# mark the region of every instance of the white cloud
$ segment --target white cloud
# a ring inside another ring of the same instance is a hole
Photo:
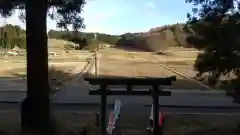
[[[149,2],[147,3],[146,4],[146,8],[153,9],[155,8],[155,4],[153,2]]]

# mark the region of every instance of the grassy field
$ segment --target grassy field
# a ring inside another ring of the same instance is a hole
[[[64,48],[65,45],[77,46],[77,45],[71,42],[66,41],[62,40],[54,39],[48,39],[48,46],[49,44],[48,51],[50,52],[54,52],[57,54],[54,56],[49,55],[49,63],[57,62],[61,63],[66,62],[86,62],[86,59],[90,57],[91,57],[92,54],[88,52],[85,51],[73,50],[66,53],[66,51]],[[0,63],[2,67],[1,68],[0,77],[4,75],[5,75],[4,71],[8,72],[10,69],[12,73],[13,70],[17,70],[15,71],[21,70],[26,67],[26,55],[25,50],[22,49],[25,55],[23,56],[4,56],[0,57]]]
[[[54,56],[49,55],[49,77],[50,83],[52,87],[57,87],[61,85],[65,82],[70,80],[76,77],[76,74],[80,72],[83,67],[87,64],[87,59],[93,55],[90,52],[78,50],[66,52],[64,49],[64,45],[67,44],[73,44],[73,43],[61,40],[51,39],[49,39],[49,52],[54,52],[57,54]],[[3,83],[7,85],[4,85],[0,86],[1,91],[2,90],[7,89],[16,89],[20,88],[25,87],[26,81],[25,79],[22,79],[22,85],[19,80],[17,84],[13,81],[8,81],[3,78],[13,78],[13,79],[17,78],[17,79],[26,77],[26,56],[3,56],[1,57],[0,58],[0,65],[1,63],[0,75],[1,83],[5,82]],[[13,86],[15,87],[10,87]]]
[[[205,89],[207,88],[185,78],[189,78],[193,79],[196,75],[197,72],[193,69],[193,65],[197,56],[200,52],[190,48],[170,48],[165,51],[160,53],[146,52],[141,51],[127,48],[108,48],[104,49],[100,49],[99,53],[101,57],[100,56],[99,63],[99,75],[110,76],[118,76],[141,77],[161,77],[176,76],[177,80],[169,89]],[[52,51],[56,52],[56,56],[49,56],[49,63],[64,63],[66,64],[72,62],[84,62],[93,54],[85,51],[77,51],[73,52],[65,53],[64,49],[64,44],[74,44],[69,42],[55,39],[49,39],[49,51],[52,52]],[[10,56],[0,58],[0,64],[4,66],[2,66],[0,72],[0,77],[7,76],[12,76],[8,72],[17,72],[18,69],[25,68],[26,64],[25,56]],[[174,73],[159,65],[164,65],[181,74],[181,75]],[[60,69],[64,72],[70,68],[66,66]],[[201,82],[202,84],[207,85],[207,82]],[[24,75],[24,72],[20,73]],[[56,67],[58,68],[62,66]]]
[[[172,50],[173,55],[169,56],[170,55],[157,55],[151,52],[133,52],[131,51],[112,48],[108,48],[100,51],[101,57],[99,61],[100,61],[100,65],[102,68],[107,67],[111,64],[116,64],[116,66],[122,65],[122,66],[131,68],[134,70],[141,70],[140,68],[148,67],[148,70],[144,70],[146,73],[143,75],[147,76],[151,76],[151,75],[147,73],[150,67],[151,68],[158,67],[158,68],[152,70],[152,72],[158,72],[158,70],[161,70],[161,73],[165,75],[164,73],[168,74],[173,75],[173,73],[166,73],[169,71],[160,68],[159,64],[163,64],[175,69],[176,70],[181,70],[182,74],[191,77],[195,76],[196,72],[193,69],[193,64],[195,60],[198,53],[199,52],[193,52],[188,55],[187,56],[188,52],[189,51],[185,50],[185,53],[180,54],[179,52]],[[155,74],[161,76],[161,74],[157,73]],[[185,54],[185,57],[181,55]],[[151,62],[153,61],[157,62],[155,63]],[[129,71],[129,75],[130,73],[132,71]],[[138,76],[138,74],[135,75]]]
[[[201,89],[206,90],[206,88],[195,83],[191,81],[160,66],[163,65],[168,67],[175,71],[179,72],[184,76],[193,79],[196,75],[197,72],[193,69],[193,65],[196,58],[199,52],[192,50],[194,49],[174,48],[170,48],[166,53],[172,52],[169,54],[162,54],[160,55],[155,53],[149,52],[144,52],[124,49],[108,48],[106,49],[100,50],[99,68],[99,74],[105,76],[116,76],[139,77],[161,77],[176,76],[178,80],[172,84],[174,85],[167,87],[170,89]],[[189,50],[189,55],[187,54]],[[202,83],[205,85],[207,83]]]
[[[54,90],[58,89],[66,83],[64,82],[68,82],[74,80],[78,75],[83,69],[83,67],[88,63],[86,62],[80,62],[76,63],[60,63],[60,65],[54,65],[49,66],[49,81],[50,85]],[[26,89],[26,79],[23,79],[26,78],[26,68],[24,67],[20,67],[18,68],[14,68],[9,70],[5,70],[1,72],[0,72],[2,76],[1,81],[1,84],[3,80],[5,82],[3,86],[2,84],[0,87],[1,90],[10,89]],[[2,78],[11,78],[14,80],[18,80],[21,78],[24,78],[19,81],[12,81],[8,81]]]

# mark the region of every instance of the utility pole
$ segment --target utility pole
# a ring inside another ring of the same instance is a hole
[[[98,53],[99,47],[97,43],[98,43],[97,40],[97,35],[95,32],[93,42],[94,44],[92,45],[96,46],[95,49],[95,76],[98,76],[98,65],[99,67],[98,62]]]

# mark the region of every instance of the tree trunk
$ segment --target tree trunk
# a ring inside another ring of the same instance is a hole
[[[49,97],[50,89],[48,81],[48,52],[46,24],[47,4],[47,0],[26,0],[26,25],[27,55],[27,95],[26,99],[22,103],[21,108],[22,132],[28,134],[35,134],[48,135],[53,134],[51,131],[53,127],[52,127],[50,119],[50,101]]]

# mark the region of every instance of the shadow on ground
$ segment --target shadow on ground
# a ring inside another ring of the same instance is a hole
[[[16,77],[0,77],[0,91],[25,91],[26,87],[26,79],[23,78],[18,76],[14,76]]]
[[[240,128],[239,124],[240,120],[240,116],[231,116],[209,115],[193,115],[165,114],[165,125],[163,131],[163,135],[239,135]],[[57,131],[56,135],[81,135],[82,128],[86,127],[87,135],[95,135],[100,133],[100,127],[95,127],[96,119],[94,111],[80,110],[54,110],[55,121],[57,127]],[[150,114],[144,114],[140,112],[136,112],[132,109],[132,113],[121,113],[121,117],[116,126],[116,135],[147,135],[146,129],[149,123],[148,118]],[[7,113],[0,112],[0,133],[4,133],[1,135],[17,135],[20,129],[20,113],[12,111]],[[108,114],[109,117],[109,110],[107,110]]]

